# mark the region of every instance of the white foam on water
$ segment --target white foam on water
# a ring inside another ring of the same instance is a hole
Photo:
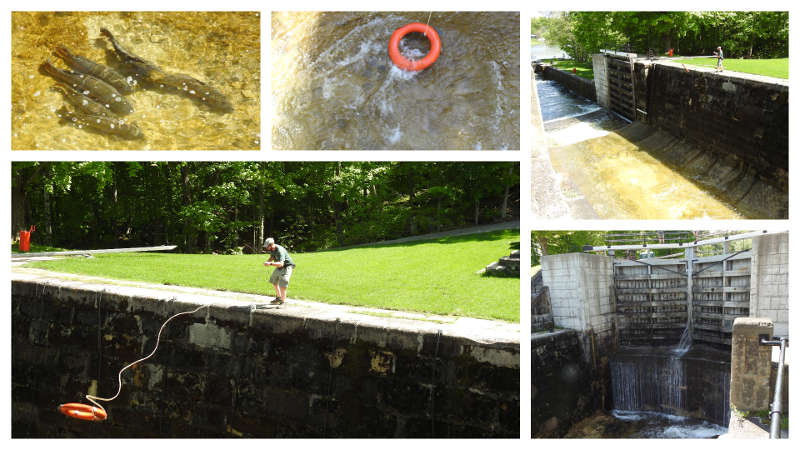
[[[339,67],[346,66],[350,66],[351,64],[364,58],[368,55],[371,49],[371,46],[369,42],[362,42],[357,53],[338,61],[337,63]]]
[[[418,75],[419,71],[407,71],[403,70],[392,64],[387,81],[392,80],[412,80]]]
[[[558,130],[548,133],[548,136],[554,140],[558,146],[565,146],[608,135],[608,131],[596,128],[588,123],[582,122],[560,130]]]
[[[403,133],[400,131],[400,127],[399,126],[392,130],[390,135],[385,137],[387,142],[391,144],[393,144],[397,143],[400,139]]]
[[[612,410],[611,414],[617,419],[628,422],[644,422],[638,437],[661,438],[684,438],[695,439],[712,438],[727,433],[727,428],[710,422],[693,419],[687,417],[664,413],[645,411]]]

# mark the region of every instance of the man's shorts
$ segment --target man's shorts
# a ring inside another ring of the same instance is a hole
[[[278,285],[281,287],[288,287],[290,278],[293,270],[293,266],[287,266],[281,267],[275,269],[269,279],[270,284],[274,285]]]

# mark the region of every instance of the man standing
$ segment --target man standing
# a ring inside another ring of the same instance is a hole
[[[285,248],[275,243],[274,239],[270,237],[265,240],[263,246],[270,255],[270,259],[263,264],[266,266],[272,266],[276,267],[268,281],[274,286],[276,297],[270,304],[277,305],[282,305],[286,299],[286,293],[292,272],[295,265]]]
[[[717,66],[716,71],[718,72],[722,72],[723,70],[723,58],[724,60],[723,52],[721,46],[717,46],[717,50],[718,51],[713,54],[717,57]]]

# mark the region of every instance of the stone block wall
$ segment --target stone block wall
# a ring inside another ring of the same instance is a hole
[[[721,75],[708,71],[686,70],[679,66],[655,64],[647,74],[648,86],[647,118],[649,123],[700,148],[728,157],[736,157],[740,163],[754,170],[762,181],[780,190],[788,187],[788,154],[789,148],[788,131],[788,83],[757,80],[742,77]]]
[[[590,363],[586,362],[583,352],[583,338],[579,332],[572,330],[563,330],[550,333],[534,334],[531,339],[532,357],[532,434],[533,438],[555,438],[562,437],[572,425],[589,416],[595,411],[603,407],[604,391],[599,385],[598,371],[593,369]]]
[[[612,295],[613,275],[613,260],[605,256],[581,253],[568,253],[570,254],[550,255],[542,257],[542,271],[544,284],[549,288],[553,319],[556,326],[587,332],[591,331],[599,342],[598,347],[613,346],[615,330],[615,321],[614,300]]]
[[[788,288],[789,278],[789,240],[788,233],[782,233],[760,236],[753,238],[752,251],[750,297],[750,316],[768,318],[774,322],[774,332],[776,336],[788,336],[789,332],[789,292]]]
[[[738,318],[734,321],[732,337],[731,362],[730,403],[738,410],[755,411],[768,409],[771,401],[770,390],[771,356],[772,347],[759,344],[760,336],[765,335],[770,339],[773,334],[773,324],[769,319],[763,318],[748,317]]]
[[[12,370],[11,401],[12,437],[424,437],[519,437],[519,342],[484,342],[458,333],[439,333],[402,326],[394,328],[387,319],[360,322],[292,313],[291,307],[276,311],[251,310],[248,304],[213,304],[193,315],[176,318],[166,326],[157,354],[124,373],[121,396],[105,405],[110,418],[102,424],[66,418],[57,411],[58,404],[83,401],[88,390],[107,398],[116,392],[119,369],[153,350],[158,329],[170,315],[200,306],[190,299],[168,300],[138,294],[105,292],[16,280],[12,282]]]
[[[549,66],[544,66],[542,72],[542,78],[549,80],[554,80],[563,86],[588,99],[596,101],[597,96],[593,80],[584,79],[574,74]]]

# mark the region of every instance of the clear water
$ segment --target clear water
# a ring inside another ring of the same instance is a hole
[[[554,81],[541,79],[537,76],[535,81],[545,133],[548,161],[557,177],[534,177],[534,183],[556,183],[556,185],[537,187],[541,192],[558,191],[569,200],[568,211],[564,211],[558,216],[575,218],[648,219],[738,219],[742,217],[735,207],[722,200],[701,185],[654,156],[654,150],[662,151],[679,150],[686,144],[639,123],[628,125],[608,114],[602,114],[598,105],[569,91]],[[624,132],[636,129],[637,140],[626,138]]]
[[[12,149],[33,150],[207,150],[260,150],[260,12],[12,12],[11,92],[12,96]],[[126,49],[168,71],[186,74],[215,87],[233,103],[234,112],[226,114],[211,111],[180,95],[143,89],[126,96],[136,110],[125,119],[135,122],[144,135],[144,140],[128,140],[82,129],[60,120],[56,112],[66,102],[60,94],[51,89],[55,79],[40,72],[38,66],[48,58],[60,69],[68,66],[52,53],[58,45],[64,45],[73,52],[97,62],[114,65],[110,43],[99,34],[102,27],[109,29]]]
[[[388,41],[394,30],[411,22],[427,23],[429,12],[277,12],[272,14],[272,141],[275,149],[423,149],[492,150],[519,149],[519,13],[433,12],[429,20],[442,41],[441,55],[433,65],[421,72],[405,72],[395,67],[388,56]],[[428,53],[427,40],[419,36],[401,40],[401,50],[408,55]]]

